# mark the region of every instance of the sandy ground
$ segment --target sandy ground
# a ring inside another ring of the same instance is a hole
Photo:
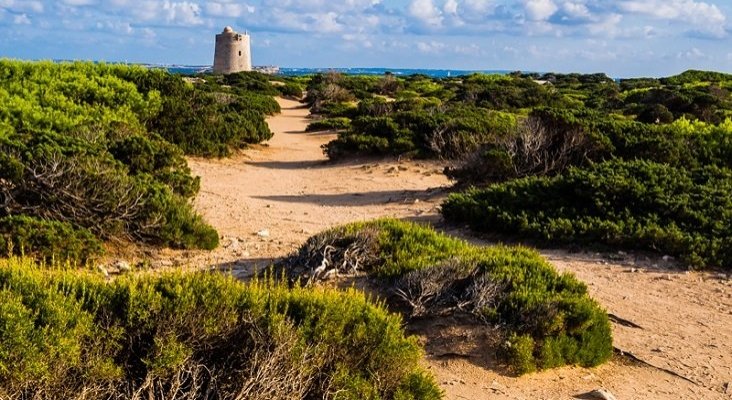
[[[589,398],[586,393],[599,388],[607,388],[619,399],[699,399],[732,398],[732,281],[726,276],[710,273],[686,273],[674,268],[673,262],[631,254],[598,254],[545,250],[543,254],[560,270],[572,272],[588,284],[592,295],[617,318],[614,327],[615,346],[652,365],[635,362],[624,356],[617,356],[607,364],[595,369],[564,368],[517,378],[504,373],[480,348],[481,334],[444,324],[431,326],[425,339],[428,354],[424,364],[435,374],[449,399],[554,399]],[[346,163],[327,163],[320,146],[334,137],[326,133],[303,133],[309,112],[294,101],[279,100],[284,112],[267,120],[275,135],[267,145],[251,148],[227,160],[189,160],[193,172],[202,177],[202,189],[194,205],[222,234],[222,247],[211,253],[161,254],[159,263],[173,265],[204,262],[226,268],[243,277],[251,274],[255,265],[262,267],[294,250],[311,235],[326,228],[353,221],[389,216],[427,221],[441,228],[438,207],[450,184],[441,172],[443,166],[432,162],[388,160],[357,160]],[[449,233],[465,236],[466,232],[445,227]]]

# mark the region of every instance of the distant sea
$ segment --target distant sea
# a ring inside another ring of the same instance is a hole
[[[395,75],[406,75],[423,74],[432,77],[440,78],[445,77],[467,75],[474,73],[499,74],[506,74],[512,71],[502,70],[469,70],[447,69],[409,69],[387,68],[289,68],[281,67],[279,70],[279,75],[288,76],[301,76],[332,71],[336,71],[344,74],[359,75],[382,75],[387,72],[391,72]],[[164,68],[173,73],[186,74],[193,74],[205,72],[210,72],[211,66],[156,65],[148,65],[152,67]]]

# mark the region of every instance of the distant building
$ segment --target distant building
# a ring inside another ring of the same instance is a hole
[[[220,74],[228,74],[252,70],[252,63],[250,43],[250,37],[247,33],[241,34],[236,32],[228,25],[221,34],[216,35],[215,53],[214,58],[213,72]]]
[[[270,75],[276,75],[280,73],[280,68],[277,66],[254,66],[253,69],[254,71]]]

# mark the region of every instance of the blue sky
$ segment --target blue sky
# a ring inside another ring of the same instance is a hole
[[[613,76],[658,76],[674,74],[692,68],[732,72],[732,0],[343,0],[216,0],[0,0],[0,57],[31,59],[83,59],[157,63],[212,64],[214,35],[227,25],[252,33],[254,65],[277,65],[289,67],[380,67],[403,68],[492,69],[574,72],[605,72]]]

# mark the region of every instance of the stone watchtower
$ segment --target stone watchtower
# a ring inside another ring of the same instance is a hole
[[[221,34],[216,35],[215,53],[213,69],[214,73],[225,74],[229,74],[244,71],[252,71],[252,66],[250,44],[250,37],[247,33],[241,34],[236,32],[228,25]]]

